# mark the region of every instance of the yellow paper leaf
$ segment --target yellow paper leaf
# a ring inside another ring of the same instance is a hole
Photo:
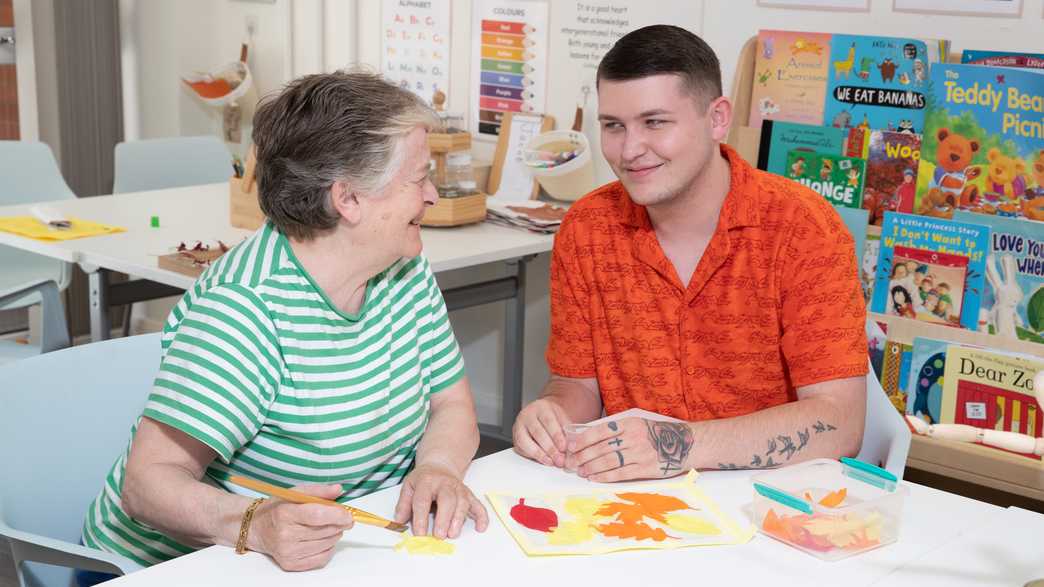
[[[715,535],[721,534],[721,530],[713,524],[703,518],[678,514],[667,514],[665,518],[665,523],[673,529],[690,534]]]
[[[402,539],[394,548],[397,552],[405,549],[408,554],[413,555],[421,554],[436,555],[452,555],[455,551],[455,546],[451,543],[433,536],[411,536],[403,532]]]
[[[548,536],[548,543],[555,545],[571,545],[580,544],[592,540],[596,534],[595,530],[591,524],[586,520],[569,520],[571,521],[561,522]]]
[[[589,497],[570,497],[564,501],[564,510],[578,520],[590,520],[594,518],[596,513],[605,502],[597,498]]]

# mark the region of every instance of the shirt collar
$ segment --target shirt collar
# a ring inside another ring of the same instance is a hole
[[[754,180],[755,169],[748,163],[732,148],[725,144],[720,144],[720,153],[730,164],[730,188],[719,215],[719,229],[727,229],[760,225],[760,216],[757,201],[750,193],[750,185]],[[620,221],[623,225],[639,228],[652,229],[646,207],[633,203],[622,183],[616,182],[621,196],[618,200]]]

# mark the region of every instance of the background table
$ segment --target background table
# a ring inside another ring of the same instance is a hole
[[[66,215],[125,228],[127,232],[58,242],[42,242],[0,231],[0,243],[77,264],[88,274],[92,340],[108,339],[111,330],[108,307],[178,294],[193,284],[196,278],[157,267],[157,256],[172,252],[180,241],[192,246],[197,239],[213,246],[219,240],[232,247],[254,232],[232,227],[229,222],[229,189],[226,183],[86,198],[51,203],[53,207]],[[521,406],[522,390],[526,262],[537,254],[550,251],[554,237],[486,223],[458,227],[421,229],[425,255],[436,273],[505,261],[512,270],[507,276],[443,290],[450,311],[505,300],[503,387],[503,400],[499,424],[481,425],[484,434],[510,441],[511,426]],[[28,216],[28,206],[0,206],[0,216]],[[114,270],[145,279],[110,285],[109,274]],[[159,228],[150,227],[151,216],[159,217]]]
[[[994,537],[978,532],[994,523],[1006,523],[1003,508],[911,484],[898,543],[834,563],[827,563],[758,533],[747,545],[687,548],[667,551],[631,551],[592,557],[526,557],[482,497],[492,518],[488,531],[479,535],[469,520],[452,556],[410,556],[392,549],[399,537],[392,532],[361,525],[347,532],[330,564],[324,569],[302,573],[284,573],[266,556],[252,552],[239,557],[228,547],[212,547],[116,580],[113,586],[248,585],[253,587],[309,585],[328,587],[335,585],[494,585],[499,586],[640,584],[645,585],[770,585],[774,587],[825,585],[864,586],[892,577],[888,584],[903,584],[897,570],[925,565],[956,563],[949,554],[969,549],[984,557],[1004,552],[1019,535],[1010,531]],[[541,492],[590,488],[592,484],[571,474],[528,461],[508,450],[474,461],[465,480],[477,495],[488,491]],[[752,493],[749,482],[751,471],[718,471],[703,473],[697,481],[724,510],[740,520],[748,520]],[[396,487],[353,501],[354,505],[389,517],[400,492]],[[986,546],[960,543],[951,551],[949,545],[962,536],[977,535]],[[1020,519],[1013,522],[1042,525],[1044,518],[1033,513],[1029,523]]]

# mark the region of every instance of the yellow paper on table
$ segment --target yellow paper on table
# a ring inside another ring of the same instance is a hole
[[[724,512],[696,483],[697,472],[691,471],[684,479],[670,483],[592,487],[578,490],[528,494],[493,492],[486,494],[498,517],[525,553],[530,556],[593,555],[633,549],[670,549],[684,547],[742,544],[752,539],[755,531],[751,525],[740,523]]]
[[[30,216],[21,216],[17,217],[0,217],[0,231],[7,232],[42,241],[62,241],[94,236],[118,233],[127,230],[121,227],[107,225],[75,218],[69,218],[71,226],[65,229],[61,229],[49,226]]]

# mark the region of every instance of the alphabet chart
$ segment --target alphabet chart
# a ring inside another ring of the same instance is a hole
[[[383,75],[392,82],[412,91],[430,104],[435,91],[440,90],[448,94],[450,62],[450,38],[451,0],[383,0],[382,9],[383,34],[382,39],[381,68]]]
[[[472,86],[471,94],[473,128],[482,136],[498,136],[504,115],[508,112],[529,113],[544,113],[546,108],[546,86],[549,7],[544,1],[474,0],[472,9],[473,17]]]

